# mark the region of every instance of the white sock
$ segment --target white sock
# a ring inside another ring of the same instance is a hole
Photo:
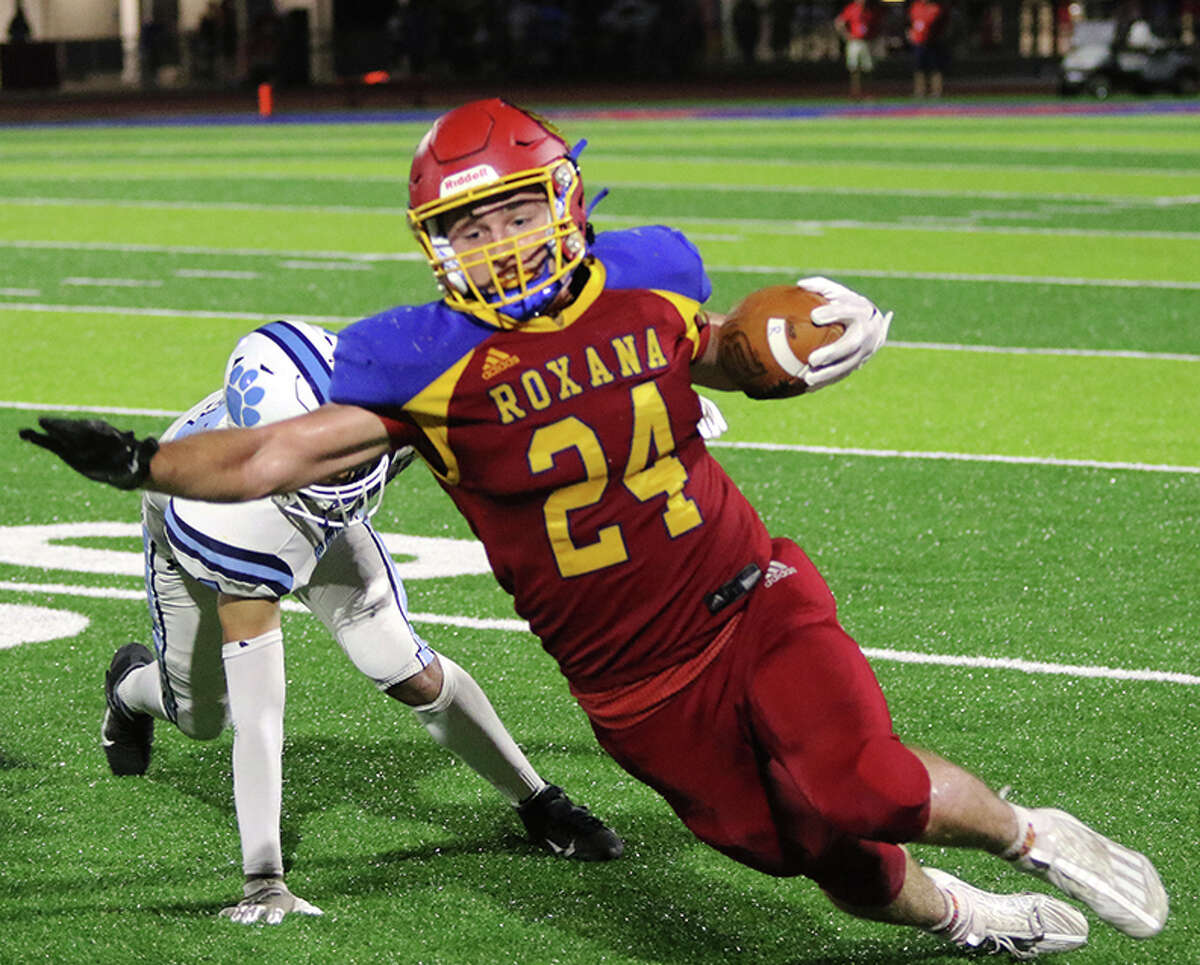
[[[1000,856],[1010,861],[1017,861],[1026,855],[1033,847],[1036,835],[1034,829],[1033,816],[1030,810],[1009,802],[1016,816],[1018,828],[1017,832],[1011,844]]]
[[[948,890],[935,883],[935,886],[943,897],[945,912],[944,917],[935,925],[928,931],[939,934],[949,930],[955,923],[961,911],[957,900]]]
[[[156,661],[136,668],[126,674],[116,689],[117,697],[131,713],[144,713],[161,720],[168,720],[163,703],[160,670]]]
[[[235,806],[242,849],[244,874],[283,876],[280,834],[282,778],[283,712],[286,692],[282,632],[277,628],[248,640],[225,643],[222,649],[229,702],[229,712],[234,731],[232,762]]]
[[[546,785],[506,730],[483,691],[468,673],[444,655],[439,654],[443,675],[442,690],[432,703],[412,708],[416,717],[438,744],[453,752],[501,793],[514,806]]]

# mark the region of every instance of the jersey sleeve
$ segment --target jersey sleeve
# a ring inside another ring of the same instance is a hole
[[[400,306],[355,323],[340,332],[335,353],[330,395],[333,402],[360,406],[392,420],[401,419],[400,412],[406,404],[491,334],[495,330],[465,313],[451,309],[442,302],[415,306]]]

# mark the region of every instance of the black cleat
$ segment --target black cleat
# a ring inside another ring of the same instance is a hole
[[[601,821],[589,812],[587,807],[574,804],[560,787],[548,784],[530,799],[518,807],[518,813],[532,841],[557,856],[584,861],[604,861],[620,857],[624,847],[623,841]]]
[[[150,649],[139,643],[129,643],[118,649],[114,655],[105,676],[105,693],[107,705],[102,723],[101,743],[113,774],[119,776],[144,774],[148,767],[153,736],[153,718],[148,714],[130,712],[118,698],[116,691],[119,684],[130,671],[155,661]]]

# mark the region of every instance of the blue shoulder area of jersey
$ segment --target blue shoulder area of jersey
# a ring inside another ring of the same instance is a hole
[[[640,288],[668,290],[703,303],[711,296],[712,287],[699,252],[685,236],[677,230],[663,226],[647,226],[630,229],[598,233],[592,246],[592,253],[604,264],[607,274],[606,287],[612,289],[629,289]]]
[[[471,350],[496,332],[494,328],[439,301],[415,306],[398,306],[350,325],[339,333],[330,393],[331,401],[374,409],[402,407]],[[704,303],[711,294],[711,285],[697,249],[679,232],[660,225],[600,233],[591,250],[606,268],[606,287],[612,289],[664,289]]]
[[[330,395],[333,402],[371,407],[401,407],[481,342],[495,333],[495,329],[440,302],[414,306],[399,306],[355,323],[339,332]]]

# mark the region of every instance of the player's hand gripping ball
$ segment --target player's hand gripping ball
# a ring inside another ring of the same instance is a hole
[[[782,398],[801,394],[810,389],[804,378],[809,369],[808,359],[811,352],[840,338],[846,329],[840,322],[816,326],[810,318],[810,311],[828,302],[821,294],[793,285],[774,285],[752,292],[734,307],[719,330],[718,363],[731,380],[747,395],[755,399]]]

